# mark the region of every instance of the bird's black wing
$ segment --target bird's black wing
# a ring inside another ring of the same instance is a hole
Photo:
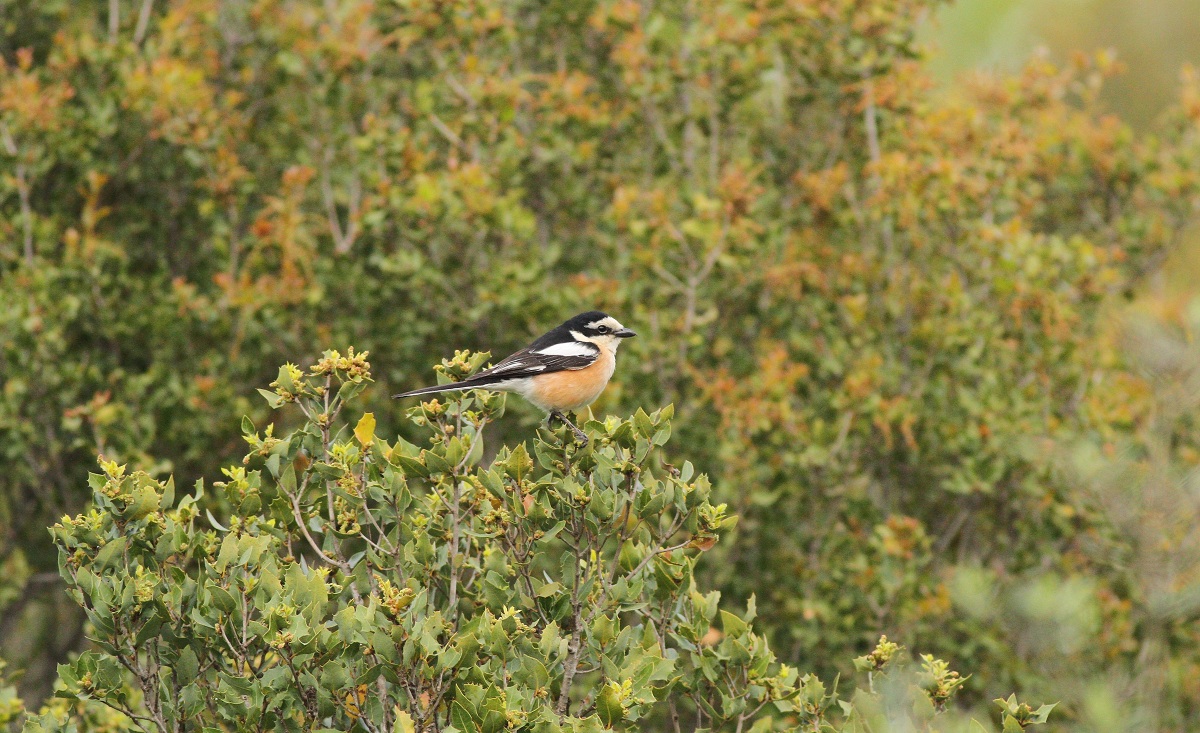
[[[560,371],[584,369],[594,363],[599,356],[599,350],[589,345],[571,345],[575,348],[537,350],[532,347],[525,348],[507,357],[496,365],[471,376],[463,382],[482,385],[523,378]]]
[[[462,381],[449,384],[426,387],[392,396],[396,398],[480,388],[565,370],[576,370],[588,367],[599,358],[599,349],[591,345],[571,341],[553,344],[539,348],[536,343],[509,356],[494,366],[477,373]]]

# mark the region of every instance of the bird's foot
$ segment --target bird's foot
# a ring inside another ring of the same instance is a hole
[[[548,417],[548,423],[556,419],[571,430],[581,447],[586,447],[589,443],[589,438],[584,432],[566,417],[563,413],[555,411],[550,413]]]

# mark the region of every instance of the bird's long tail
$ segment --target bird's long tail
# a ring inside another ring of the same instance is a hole
[[[463,391],[478,388],[483,385],[467,381],[462,382],[426,387],[403,393],[392,395],[393,399],[422,395],[454,391]]]

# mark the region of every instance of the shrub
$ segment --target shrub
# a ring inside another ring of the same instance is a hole
[[[874,675],[906,667],[901,648],[885,640],[855,664],[871,677],[867,694],[830,709],[838,698],[816,678],[776,661],[765,639],[753,631],[754,602],[741,614],[720,607],[720,593],[697,588],[694,564],[737,520],[710,500],[711,484],[688,463],[672,466],[660,454],[671,433],[671,409],[584,423],[592,442],[582,449],[564,429],[544,432],[533,444],[499,449],[489,466],[483,460],[485,427],[504,411],[504,396],[481,391],[412,408],[408,416],[430,435],[426,447],[378,437],[372,413],[344,423],[345,407],[371,382],[367,353],[327,351],[308,371],[286,364],[264,396],[273,407],[303,413],[303,423],[282,437],[242,421],[248,455],[213,485],[229,513],[221,519],[202,509],[205,485],[178,499],[174,484],[104,459],[90,480],[95,508],[57,524],[52,530],[70,595],[86,609],[96,647],[60,668],[62,697],[97,701],[127,715],[139,728],[172,731],[224,728],[266,730],[363,729],[371,731],[629,730],[648,719],[677,730],[832,730],[839,719],[848,731],[901,717],[928,725],[965,681],[944,662],[925,656],[920,675]],[[482,365],[488,355],[461,352],[438,372],[457,381]],[[31,719],[30,730],[51,730],[65,722],[52,711]],[[1013,701],[1008,714],[1023,725],[1046,719]]]
[[[243,424],[251,452],[215,486],[231,510],[223,524],[207,513],[210,531],[199,528],[204,487],[176,502],[174,486],[107,460],[92,481],[96,508],[53,528],[69,590],[86,607],[99,646],[62,670],[68,692],[101,700],[163,731],[206,725],[299,730],[360,725],[369,730],[596,730],[642,719],[661,698],[699,706],[704,725],[751,720],[764,706],[795,697],[797,672],[776,664],[763,638],[752,633],[745,618],[721,610],[722,640],[709,642],[711,624],[718,622],[718,593],[700,594],[691,575],[696,556],[733,522],[722,505],[709,504],[710,484],[691,467],[662,465],[657,448],[670,436],[670,410],[587,424],[597,447],[583,451],[555,434],[498,454],[490,467],[481,467],[485,426],[504,409],[500,395],[477,392],[449,404],[430,402],[410,412],[432,435],[426,448],[376,437],[374,415],[364,414],[351,432],[337,420],[347,402],[370,382],[366,354],[328,352],[307,373],[287,364],[265,396],[274,407],[291,406],[305,415],[304,424],[284,437]],[[443,374],[461,378],[487,355],[463,355],[443,365]],[[135,707],[124,687],[126,668],[142,703]]]

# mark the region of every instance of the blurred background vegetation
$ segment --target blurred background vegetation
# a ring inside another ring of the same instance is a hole
[[[960,73],[980,68],[1013,72],[1020,68],[1029,56],[1042,48],[1060,60],[1080,51],[1111,50],[1126,70],[1108,83],[1100,96],[1109,109],[1142,130],[1177,99],[1179,72],[1184,65],[1200,63],[1200,11],[1191,0],[960,0],[937,9],[934,22],[926,24],[920,37],[934,46],[927,67],[940,84],[952,87]]]
[[[960,700],[969,707],[1014,690],[1024,699],[1059,701],[1054,730],[1185,731],[1200,728],[1200,345],[1200,279],[1194,223],[1200,198],[1200,84],[1182,62],[1200,62],[1200,11],[1192,0],[867,1],[431,0],[0,0],[0,648],[22,693],[34,703],[52,690],[55,664],[87,643],[79,612],[61,593],[46,525],[81,508],[97,452],[188,484],[239,456],[238,418],[270,419],[256,392],[285,360],[306,362],[330,346],[369,349],[379,382],[367,395],[383,433],[403,429],[390,393],[430,381],[430,366],[459,347],[512,349],[579,309],[605,308],[639,331],[597,413],[677,405],[675,453],[703,468],[742,518],[735,539],[708,552],[703,572],[733,600],[756,594],[760,623],[781,659],[824,675],[843,671],[883,633],[973,673]],[[494,441],[528,438],[539,416],[514,402]]]

